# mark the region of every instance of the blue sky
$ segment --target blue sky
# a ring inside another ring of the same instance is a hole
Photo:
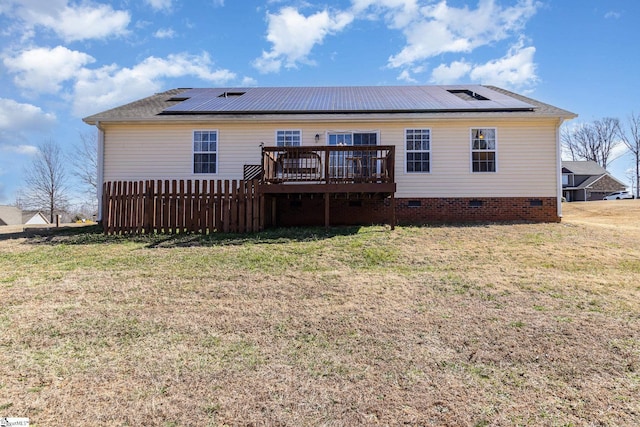
[[[580,114],[574,123],[615,116],[624,121],[631,112],[640,112],[640,45],[640,2],[628,0],[359,0],[325,1],[140,0],[136,1],[2,0],[0,7],[0,204],[14,203],[16,190],[23,185],[24,169],[30,165],[38,144],[54,139],[72,157],[80,134],[92,131],[80,118],[163,90],[177,87],[374,85],[477,83],[498,85]],[[633,164],[621,149],[610,164],[610,172],[625,182],[631,182],[626,172]]]

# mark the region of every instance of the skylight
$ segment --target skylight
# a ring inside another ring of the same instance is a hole
[[[222,98],[237,97],[241,96],[245,94],[245,92],[240,92],[226,91],[221,94],[217,97]]]
[[[489,101],[489,99],[477,93],[467,89],[452,89],[447,91],[448,92],[466,101]]]

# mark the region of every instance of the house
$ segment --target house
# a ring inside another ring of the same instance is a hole
[[[46,225],[50,223],[46,217],[42,212],[38,211],[22,211],[22,218],[23,224],[28,225]]]
[[[625,190],[627,186],[612,176],[602,167],[597,163],[593,161],[562,161],[562,193],[566,201],[583,201],[602,200],[604,196],[614,192]]]
[[[559,128],[563,121],[577,116],[573,113],[497,87],[478,85],[438,86],[203,88],[170,90],[82,119],[98,128],[99,158],[98,182],[178,179],[179,180],[261,179],[260,191],[268,198],[264,208],[270,225],[336,224],[458,222],[477,221],[559,221],[561,217],[561,182]]]
[[[18,208],[14,206],[0,205],[0,226],[13,225],[22,225],[22,211]]]
[[[39,211],[23,211],[17,207],[13,206],[0,206],[0,226],[5,225],[45,225],[50,223],[45,216]]]

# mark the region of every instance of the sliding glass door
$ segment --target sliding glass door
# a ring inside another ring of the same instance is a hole
[[[331,151],[329,162],[329,174],[332,179],[345,180],[364,178],[368,176],[371,172],[370,158],[376,153],[364,151],[340,151]],[[328,142],[330,146],[362,146],[377,145],[378,134],[374,132],[336,132],[328,134]]]

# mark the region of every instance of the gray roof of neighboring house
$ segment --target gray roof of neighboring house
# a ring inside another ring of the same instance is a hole
[[[22,211],[18,208],[14,206],[2,205],[0,207],[0,225],[18,225],[22,224]]]
[[[414,113],[443,114],[485,114],[512,115],[519,113],[528,116],[571,118],[576,117],[574,113],[492,86],[470,85],[446,86],[389,86],[311,87],[216,88],[172,89],[83,119],[86,123],[129,121],[205,120],[215,115],[223,115],[237,117],[242,115],[331,114]]]
[[[595,161],[562,161],[562,167],[566,169],[572,173],[576,175],[601,175],[607,173],[607,171]]]
[[[575,175],[590,176],[576,187],[566,188],[567,189],[581,189],[588,188],[604,176],[607,176],[625,188],[626,184],[620,181],[608,173],[609,172],[596,162],[592,161],[562,161],[563,174],[565,170]]]

